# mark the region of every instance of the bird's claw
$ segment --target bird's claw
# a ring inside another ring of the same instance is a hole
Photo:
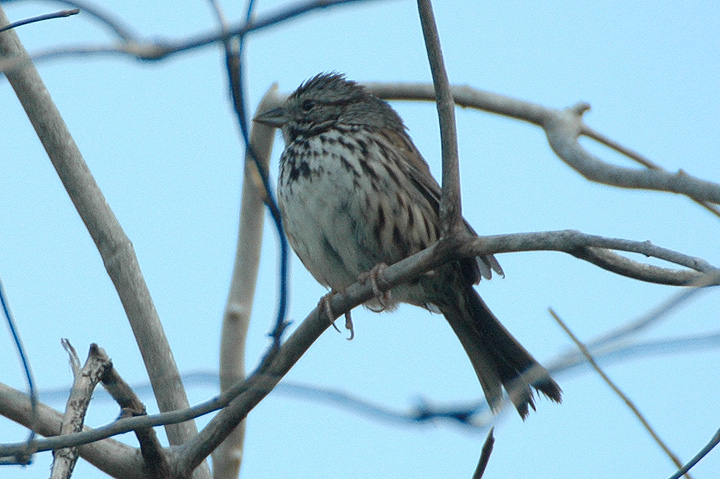
[[[320,300],[319,306],[334,329],[339,333],[341,332],[335,323],[335,316],[332,310],[331,299],[336,292],[335,289],[323,296]],[[345,328],[350,331],[350,336],[346,339],[351,340],[355,337],[354,328],[350,312],[349,311],[345,313]]]
[[[374,296],[383,308],[379,310],[382,311],[388,308],[390,303],[390,294],[387,280],[384,275],[384,271],[389,267],[384,263],[381,262],[376,265],[369,271],[360,274],[358,278],[359,282],[370,282]],[[385,291],[382,290],[378,284],[379,282],[383,284]]]
[[[348,341],[353,340],[355,335],[354,330],[354,326],[352,320],[350,311],[349,311],[345,313],[345,326],[348,331],[349,329],[350,335],[347,339]]]

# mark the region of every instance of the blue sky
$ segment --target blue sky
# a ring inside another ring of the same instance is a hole
[[[221,49],[213,45],[152,64],[117,57],[56,59],[39,65],[40,72],[103,191],[133,244],[182,373],[217,370],[221,318],[234,256],[243,154],[228,99]],[[586,123],[672,171],[680,169],[719,183],[717,162],[720,65],[720,11],[704,3],[608,2],[455,2],[436,2],[435,10],[450,81],[562,109],[583,100],[592,104]],[[0,85],[2,119],[0,171],[0,272],[40,388],[51,389],[69,385],[71,376],[59,338],[68,338],[81,353],[94,341],[105,349],[125,379],[137,385],[148,381],[134,339],[101,260],[7,82]],[[669,194],[616,189],[587,182],[552,154],[542,130],[478,111],[457,110],[464,215],[481,235],[571,228],[605,236],[645,240],[720,264],[718,219],[685,198]],[[472,432],[444,422],[407,428],[305,398],[276,393],[250,414],[243,477],[471,477],[487,431]],[[483,395],[464,352],[442,317],[408,306],[390,314],[354,313],[356,338],[351,342],[329,329],[286,377],[290,381],[339,390],[394,408],[411,408],[423,400],[434,404],[465,403]],[[514,413],[500,416],[496,430],[496,446],[485,477],[668,477],[675,469],[622,403],[587,367],[556,378],[565,391],[561,406],[542,400],[524,424]],[[286,93],[317,72],[336,70],[357,81],[431,81],[414,1],[379,1],[327,10],[255,34],[247,40],[247,95],[252,109],[273,81]],[[584,341],[635,319],[679,292],[676,288],[646,284],[617,276],[558,252],[499,255],[507,278],[483,282],[478,290],[500,319],[537,358],[547,364],[573,347],[546,311],[552,306]],[[606,370],[684,461],[695,455],[720,425],[718,368],[720,353],[716,349],[636,358],[607,364]],[[102,5],[147,37],[179,38],[214,27],[214,18],[205,2],[107,2]],[[276,307],[277,243],[268,226],[247,353],[250,368],[262,357]],[[30,52],[65,45],[110,43],[105,31],[83,15],[24,27],[18,31]],[[677,310],[639,340],[669,338],[718,330],[718,292],[712,289]],[[435,174],[441,170],[436,111],[431,103],[394,103]],[[290,319],[300,321],[324,293],[295,257],[291,264]],[[51,455],[42,453],[31,467],[6,469],[19,478],[46,477]],[[55,9],[51,3],[4,4],[12,20]],[[20,389],[25,387],[18,363],[6,352],[0,381]],[[102,425],[117,416],[116,406],[102,401],[92,405],[88,425]],[[720,453],[714,452],[696,467],[695,478],[715,477],[720,467]],[[187,388],[193,404],[216,394],[212,387],[192,382]],[[21,440],[25,432],[1,419],[0,442]],[[619,164],[631,165],[601,147],[582,141],[594,153]],[[104,477],[82,461],[74,477]],[[259,14],[291,3],[259,1]],[[240,19],[241,5],[226,4],[227,15]],[[9,335],[1,335],[0,351],[12,351]],[[50,404],[61,409],[65,401],[54,396]],[[271,167],[275,178],[280,138]],[[151,395],[142,398],[155,411]]]

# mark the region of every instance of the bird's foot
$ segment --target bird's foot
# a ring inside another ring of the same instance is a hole
[[[378,312],[390,308],[390,297],[389,286],[384,274],[385,269],[389,266],[381,262],[374,266],[370,271],[362,273],[358,276],[358,281],[364,283],[369,281],[374,295],[381,307]],[[379,283],[383,284],[385,291],[380,288]]]
[[[334,322],[336,318],[332,310],[331,300],[333,295],[339,292],[335,290],[332,290],[322,297],[319,302],[319,307],[335,330],[339,333],[341,332]],[[354,328],[350,312],[350,311],[345,313],[345,328],[350,331],[350,335],[347,340],[352,340],[354,337]]]

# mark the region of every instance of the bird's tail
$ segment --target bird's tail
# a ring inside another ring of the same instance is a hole
[[[561,389],[546,371],[514,337],[510,334],[489,309],[472,286],[466,286],[457,295],[462,297],[448,304],[438,305],[440,309],[458,337],[471,361],[491,409],[496,412],[502,404],[502,388],[504,387],[523,420],[527,415],[530,407],[535,408],[532,387],[555,402],[561,402]]]

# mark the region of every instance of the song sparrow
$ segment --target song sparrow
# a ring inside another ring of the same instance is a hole
[[[290,244],[306,267],[321,284],[340,292],[378,264],[393,264],[435,243],[439,237],[439,209],[440,187],[432,176],[426,163],[412,142],[400,117],[386,102],[366,92],[362,87],[338,74],[318,74],[300,86],[281,107],[259,115],[255,120],[282,129],[285,146],[280,162],[278,198],[283,221]],[[375,299],[366,304],[370,309],[379,310],[404,302],[442,313],[454,330],[471,361],[491,408],[496,411],[501,404],[503,386],[523,419],[534,404],[531,386],[556,402],[561,402],[561,390],[544,369],[500,323],[473,288],[482,277],[490,278],[492,270],[502,275],[502,270],[492,255],[453,262],[391,290],[389,304]]]

